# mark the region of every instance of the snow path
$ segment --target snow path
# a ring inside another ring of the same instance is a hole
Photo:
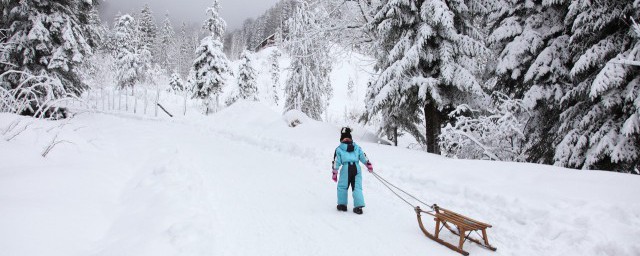
[[[361,216],[335,211],[335,184],[330,179],[329,163],[336,144],[338,128],[326,124],[310,122],[293,129],[286,126],[279,115],[258,105],[240,104],[204,120],[184,120],[170,121],[101,114],[83,114],[61,128],[55,128],[57,123],[42,123],[10,143],[0,139],[0,154],[3,164],[0,168],[0,221],[0,255],[359,255],[459,255],[425,237],[418,228],[414,212],[368,174],[364,175],[365,214]],[[540,165],[453,160],[420,152],[362,142],[363,147],[382,176],[427,200],[495,225],[488,230],[491,243],[499,249],[491,252],[472,244],[464,246],[472,255],[640,255],[640,247],[633,239],[640,236],[640,203],[635,199],[640,191],[640,177],[604,172],[581,172]],[[55,133],[75,144],[62,144],[45,159],[39,157],[40,150]],[[0,115],[0,129],[17,117]],[[453,242],[455,238],[447,233],[446,238]]]

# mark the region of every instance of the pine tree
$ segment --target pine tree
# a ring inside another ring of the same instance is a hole
[[[439,153],[438,135],[449,110],[462,103],[471,101],[471,96],[483,94],[480,84],[476,77],[480,72],[478,62],[475,58],[489,52],[476,34],[470,18],[470,10],[464,1],[438,0],[424,1],[400,0],[385,1],[366,28],[377,36],[376,44],[381,46],[376,55],[378,60],[376,69],[381,73],[368,89],[367,111],[369,119],[379,113],[383,120],[381,131],[390,134],[396,134],[398,128],[408,132],[426,145],[428,152]],[[422,136],[419,125],[421,121],[426,123],[426,136]]]
[[[169,13],[167,12],[160,31],[157,49],[157,62],[166,70],[172,70],[176,68],[175,62],[173,57],[171,53],[175,46],[175,33],[171,21],[169,17]]]
[[[139,40],[140,46],[139,48],[145,48],[151,51],[154,47],[155,42],[157,35],[157,28],[153,14],[148,4],[145,4],[140,12],[140,16],[138,24],[138,31],[140,38]]]
[[[564,94],[562,103],[565,107],[560,119],[562,121],[560,130],[564,137],[556,149],[555,164],[575,168],[612,170],[630,172],[640,164],[640,69],[635,66],[620,64],[627,59],[640,59],[640,38],[633,33],[631,22],[627,17],[638,16],[638,1],[634,4],[624,1],[595,1],[573,0],[570,5],[565,20],[566,26],[571,28],[572,33],[569,43],[571,50],[571,58],[575,61],[569,73],[573,80],[574,86]]]
[[[93,53],[93,48],[97,43],[97,27],[89,23],[92,7],[91,1],[68,0],[54,1],[6,1],[0,1],[0,27],[4,36],[0,37],[0,84],[0,90],[14,90],[28,87],[34,90],[21,96],[26,101],[31,114],[58,98],[73,94],[78,95],[87,88],[77,72],[77,67],[89,56]],[[55,83],[45,83],[38,85],[43,79]]]
[[[278,49],[274,49],[270,56],[271,67],[270,69],[272,84],[272,101],[276,104],[274,105],[278,105],[279,101],[280,81],[280,68],[279,59],[282,54]]]
[[[141,52],[137,47],[139,46],[136,35],[135,28],[135,21],[133,17],[127,14],[125,14],[116,18],[114,26],[114,41],[116,45],[114,55],[116,59],[116,64],[117,72],[116,77],[119,87],[123,89],[128,87],[131,88],[138,82],[144,80],[145,72],[143,59],[148,56],[141,56]]]
[[[174,71],[171,75],[170,79],[169,84],[172,90],[175,92],[183,91],[185,89],[183,81],[178,73]]]
[[[188,76],[190,72],[190,63],[192,60],[191,56],[193,55],[193,50],[191,47],[187,26],[184,21],[181,26],[180,33],[177,39],[177,42],[179,46],[177,49],[176,58],[177,66],[179,73],[183,78]]]
[[[196,50],[196,58],[193,63],[192,68],[194,72],[194,88],[195,92],[194,97],[198,98],[203,100],[206,108],[205,113],[209,113],[211,105],[211,96],[215,97],[214,107],[217,107],[219,103],[219,96],[223,88],[226,81],[226,77],[230,71],[229,62],[223,51],[223,46],[221,42],[226,25],[225,21],[218,14],[219,8],[219,4],[218,0],[214,0],[213,5],[207,9],[208,18],[204,24],[203,28],[211,33],[201,41],[200,45]]]
[[[332,68],[329,56],[329,50],[322,32],[320,20],[317,16],[323,14],[318,10],[310,10],[306,2],[302,2],[297,5],[293,18],[288,21],[289,40],[285,44],[291,58],[290,75],[286,82],[285,89],[286,98],[285,101],[285,111],[296,109],[308,115],[309,117],[317,120],[321,120],[321,115],[325,110],[332,93],[329,77]]]
[[[241,57],[241,62],[239,70],[238,78],[239,96],[242,99],[247,99],[255,101],[258,101],[257,93],[256,76],[256,71],[253,67],[250,52],[244,51]]]
[[[527,141],[523,146],[523,151],[529,161],[549,164],[553,162],[554,149],[560,137],[558,132],[559,126],[557,120],[561,111],[559,101],[566,86],[569,82],[568,72],[571,60],[569,54],[569,38],[566,34],[563,24],[563,18],[566,13],[567,5],[561,1],[521,1],[503,0],[499,1],[489,1],[488,30],[489,34],[488,41],[491,48],[495,50],[497,58],[492,68],[492,74],[495,78],[495,84],[492,89],[504,93],[513,98],[523,98],[531,116],[526,127]]]

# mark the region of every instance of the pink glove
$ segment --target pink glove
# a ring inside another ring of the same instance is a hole
[[[332,180],[335,182],[337,182],[337,177],[338,171],[334,169],[332,171]]]
[[[373,167],[371,163],[369,162],[367,162],[366,165],[367,168],[370,173],[374,172],[373,171]]]

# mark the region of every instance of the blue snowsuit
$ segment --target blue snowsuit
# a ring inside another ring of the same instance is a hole
[[[360,165],[358,162],[365,164],[368,162],[366,155],[359,146],[352,142],[347,143],[343,142],[336,148],[333,165],[334,170],[340,170],[337,188],[338,205],[347,205],[348,201],[348,189],[351,185],[354,202],[354,207],[364,207],[365,205],[362,190],[362,174]]]

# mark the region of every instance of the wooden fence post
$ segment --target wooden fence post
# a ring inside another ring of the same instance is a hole
[[[144,115],[148,114],[147,113],[148,97],[148,88],[145,87],[144,102]]]
[[[138,90],[134,91],[134,114],[138,113],[137,112],[137,105],[138,95],[137,91]]]
[[[122,90],[120,90],[122,89],[118,90],[118,112],[122,111],[121,110],[122,102]]]
[[[159,98],[160,90],[158,85],[157,87],[156,94],[155,105],[154,103],[155,107],[155,114],[154,114],[156,118],[158,115],[158,108]]]
[[[184,93],[184,110],[183,115],[186,116],[187,108],[187,96],[188,92],[185,88]]]

